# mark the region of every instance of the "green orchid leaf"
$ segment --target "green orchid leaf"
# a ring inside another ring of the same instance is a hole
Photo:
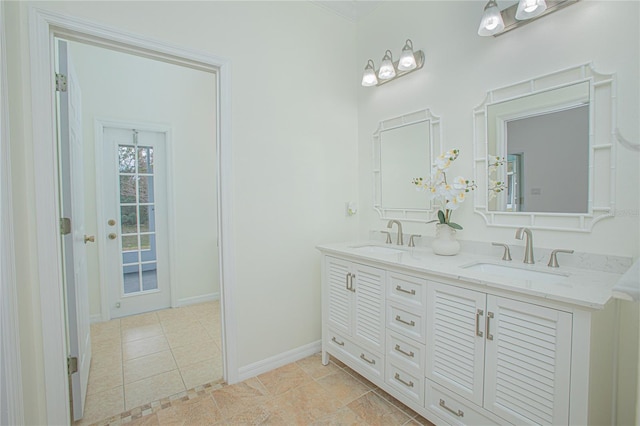
[[[456,223],[451,222],[447,224],[452,228],[459,230],[460,230],[464,229],[460,225]]]
[[[446,223],[444,211],[440,210],[438,212],[438,217],[441,224],[442,224]]]

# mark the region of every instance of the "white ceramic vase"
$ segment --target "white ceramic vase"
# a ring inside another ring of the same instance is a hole
[[[432,249],[435,254],[447,256],[456,255],[460,250],[460,244],[456,238],[456,230],[446,224],[436,224],[436,236],[432,243]]]

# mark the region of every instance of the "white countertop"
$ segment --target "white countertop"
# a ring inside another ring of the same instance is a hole
[[[325,254],[346,255],[352,258],[373,261],[379,264],[402,268],[406,270],[430,274],[490,288],[517,292],[522,294],[594,309],[602,309],[613,296],[613,288],[623,274],[571,267],[550,268],[545,264],[524,264],[521,260],[503,261],[497,257],[461,252],[454,256],[443,256],[435,255],[430,248],[424,247],[409,248],[405,246],[391,245],[368,241],[325,244],[316,247]],[[560,274],[556,283],[553,278],[542,281],[517,278],[511,278],[480,271],[465,269],[464,266],[480,262],[501,265],[554,274]],[[369,245],[398,249],[402,249],[402,253],[388,254],[365,252],[357,248]]]

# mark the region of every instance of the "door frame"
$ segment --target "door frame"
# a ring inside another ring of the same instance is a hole
[[[176,239],[174,218],[175,212],[173,198],[175,192],[173,185],[173,160],[172,126],[145,122],[101,118],[97,116],[94,120],[94,138],[95,144],[97,211],[97,233],[101,236],[107,235],[107,229],[105,225],[107,219],[104,215],[103,195],[104,191],[103,173],[104,161],[103,157],[104,131],[105,127],[124,129],[134,129],[161,133],[165,134],[166,172],[166,200],[168,216],[168,232],[167,239],[169,259],[169,286],[171,307],[177,307],[175,270],[176,271],[174,246]],[[100,269],[100,279],[101,313],[102,321],[106,321],[111,319],[109,303],[109,288],[106,270],[103,266],[107,264],[106,245],[104,238],[98,238],[98,242]]]
[[[235,280],[232,213],[231,156],[231,64],[228,59],[192,50],[75,17],[31,7],[29,11],[29,41],[34,174],[37,257],[41,306],[42,343],[46,354],[44,358],[44,387],[46,398],[47,424],[70,424],[69,391],[66,370],[66,349],[65,314],[61,268],[61,251],[59,243],[59,223],[57,178],[56,141],[53,37],[106,47],[179,65],[216,73],[217,79],[217,123],[218,228],[222,322],[222,347],[224,379],[230,384],[238,382],[236,326],[233,298]]]

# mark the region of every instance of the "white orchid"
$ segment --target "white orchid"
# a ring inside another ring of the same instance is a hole
[[[457,209],[466,197],[466,193],[476,188],[475,182],[468,180],[461,176],[457,176],[448,183],[445,170],[446,170],[459,155],[459,149],[453,149],[439,155],[434,161],[434,165],[431,170],[430,177],[426,182],[423,178],[414,178],[413,183],[421,190],[427,191],[429,198],[438,201],[441,207],[438,211],[438,221],[442,224],[446,224],[455,229],[463,229],[460,225],[450,221],[452,211]]]

